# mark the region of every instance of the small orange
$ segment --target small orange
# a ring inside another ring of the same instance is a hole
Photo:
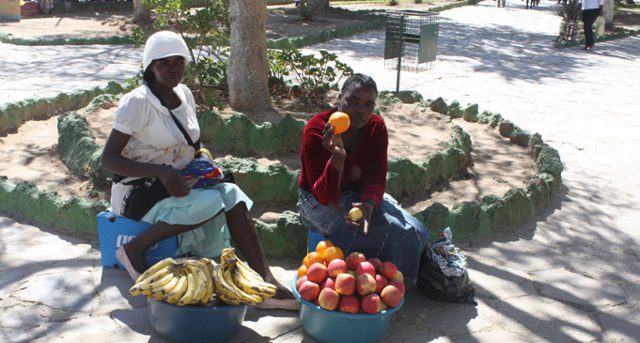
[[[321,254],[317,252],[313,251],[309,253],[308,253],[303,260],[303,265],[307,267],[307,268],[314,263],[318,262],[324,265],[325,263],[322,254]]]
[[[347,113],[341,112],[334,112],[330,117],[328,121],[331,126],[332,126],[334,130],[334,134],[340,134],[348,130],[350,123],[350,119]]]
[[[333,246],[333,244],[331,241],[327,240],[323,240],[319,242],[318,243],[316,246],[315,251],[321,254],[323,254],[326,249]]]
[[[323,256],[323,257],[327,264],[333,260],[336,259],[344,259],[344,254],[342,250],[338,247],[332,246],[334,247],[329,247],[324,251]]]
[[[298,278],[300,278],[305,275],[306,275],[307,271],[308,268],[304,264],[300,266],[297,271]]]

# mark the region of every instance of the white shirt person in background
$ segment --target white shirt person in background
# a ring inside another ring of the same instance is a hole
[[[585,45],[584,50],[593,50],[595,41],[594,33],[592,28],[594,23],[598,16],[603,16],[603,10],[604,0],[582,0],[582,15],[584,27],[585,39]]]

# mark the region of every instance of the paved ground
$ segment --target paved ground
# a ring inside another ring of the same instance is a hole
[[[471,275],[480,301],[477,306],[437,303],[412,292],[392,323],[384,342],[458,341],[463,342],[517,341],[524,342],[638,342],[640,335],[640,231],[636,230],[640,217],[640,181],[635,178],[640,162],[635,154],[640,148],[638,110],[638,80],[640,76],[640,36],[599,44],[595,53],[585,53],[576,48],[560,50],[550,48],[560,23],[550,2],[543,2],[539,9],[525,10],[522,2],[510,0],[507,8],[495,8],[494,1],[442,13],[438,60],[431,70],[420,74],[402,73],[402,89],[416,89],[426,96],[479,104],[481,108],[500,113],[524,128],[541,133],[547,142],[559,150],[565,166],[562,191],[554,205],[533,222],[467,250]],[[0,341],[73,342],[86,340],[112,342],[162,341],[149,325],[145,300],[125,296],[129,283],[124,272],[101,268],[95,242],[58,234],[0,217],[0,335]],[[124,80],[135,69],[140,52],[123,47],[54,47],[30,48],[0,44],[0,60],[3,66],[0,76],[0,102],[71,88],[82,88],[111,79]],[[372,74],[382,89],[395,89],[395,73],[383,70],[382,55],[384,32],[378,31],[313,47],[335,51],[358,71]],[[304,334],[295,313],[249,311],[238,341],[310,342],[314,340]],[[32,67],[34,59],[45,61],[31,73],[18,75],[19,68],[6,65],[20,62]],[[275,270],[282,279],[290,278],[293,271]],[[43,84],[44,75],[55,75],[51,83]],[[77,62],[70,69],[68,61]]]

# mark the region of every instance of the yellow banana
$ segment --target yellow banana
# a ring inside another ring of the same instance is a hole
[[[176,305],[181,306],[188,305],[192,303],[196,292],[197,284],[195,278],[195,274],[189,271],[186,275],[187,288],[185,292],[181,298],[176,302]]]
[[[194,294],[193,298],[192,303],[202,302],[202,298],[203,298],[207,290],[207,283],[206,274],[209,270],[205,263],[198,260],[191,260],[187,262],[187,267],[191,275],[192,273],[194,277]]]
[[[129,293],[132,295],[136,295],[150,293],[145,291],[151,290],[150,289],[158,286],[155,283],[161,279],[163,279],[166,275],[170,274],[169,266],[166,266],[161,269],[157,270],[154,274],[151,274],[147,277],[141,280],[135,284],[130,288]]]
[[[182,296],[183,296],[187,289],[187,276],[183,274],[179,278],[177,283],[174,289],[165,296],[164,299],[167,302],[171,304],[176,304]]]
[[[179,278],[177,277],[172,273],[169,274],[170,280],[166,284],[151,289],[151,297],[155,299],[155,300],[159,300],[163,299],[166,295],[174,290],[179,280]]]
[[[210,300],[212,296],[215,291],[215,287],[213,279],[213,270],[215,263],[215,261],[206,258],[202,258],[200,261],[204,264],[206,268],[203,271],[205,277],[206,287],[205,293],[201,299],[201,304],[206,304]]]
[[[275,295],[276,289],[273,285],[266,283],[260,283],[252,281],[246,278],[245,277],[239,267],[235,266],[232,270],[232,276],[236,285],[245,292],[249,294],[261,296],[259,297],[263,298],[267,298],[271,297]]]
[[[213,279],[215,286],[216,292],[219,298],[226,303],[233,305],[237,305],[242,303],[240,297],[226,282],[224,278],[222,264],[215,265]]]
[[[253,305],[255,305],[261,302],[262,298],[256,295],[250,294],[242,290],[239,286],[235,284],[234,280],[231,274],[231,269],[234,263],[230,263],[223,266],[223,277],[225,282],[232,288],[235,293],[239,295],[241,300],[246,303]]]
[[[170,257],[168,257],[158,262],[149,268],[139,276],[135,283],[137,284],[138,283],[147,278],[151,275],[156,273],[158,271],[175,263],[175,261]]]

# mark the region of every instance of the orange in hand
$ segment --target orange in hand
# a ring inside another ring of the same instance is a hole
[[[309,268],[312,264],[317,262],[324,265],[325,263],[322,254],[318,253],[319,252],[312,251],[305,256],[303,260],[303,265]]]
[[[328,122],[333,128],[335,134],[340,134],[348,130],[350,123],[350,119],[347,113],[341,112],[335,112],[329,118]]]
[[[344,259],[344,254],[342,250],[338,247],[332,246],[333,247],[329,247],[323,252],[323,257],[327,264],[333,260],[336,259]]]

